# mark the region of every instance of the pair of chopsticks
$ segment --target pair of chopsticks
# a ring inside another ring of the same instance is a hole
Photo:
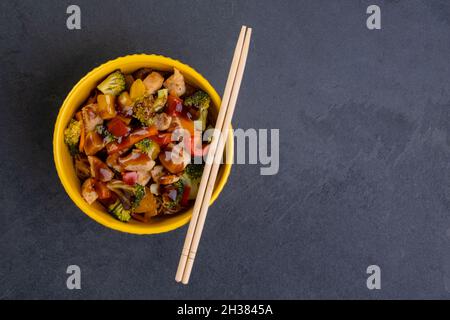
[[[243,25],[238,39],[220,108],[215,127],[216,131],[220,131],[220,134],[213,135],[213,139],[210,145],[197,197],[194,206],[192,216],[181,255],[176,275],[175,280],[184,284],[188,283],[198,248],[212,194],[219,169],[231,121],[235,108],[248,54],[252,29]]]

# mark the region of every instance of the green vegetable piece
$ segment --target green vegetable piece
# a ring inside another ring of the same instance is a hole
[[[132,205],[133,209],[138,207],[141,201],[144,197],[146,193],[145,188],[144,186],[137,184],[135,188],[135,198]]]
[[[153,110],[154,112],[158,112],[163,109],[167,101],[168,97],[168,89],[162,89],[157,91],[157,97],[153,105]]]
[[[210,98],[206,92],[202,91],[197,91],[192,95],[186,98],[184,102],[184,105],[188,106],[192,106],[198,108],[200,111],[200,116],[198,120],[201,121],[202,125],[202,131],[204,131],[206,127],[208,111],[208,109],[210,105]]]
[[[200,109],[205,109],[209,108],[210,104],[210,98],[208,94],[203,91],[199,90],[192,95],[188,97],[184,100],[184,105],[196,107]]]
[[[64,141],[67,145],[72,156],[78,153],[78,144],[80,139],[81,133],[82,122],[71,119],[69,124],[67,128],[65,129],[64,134]]]
[[[153,124],[153,118],[155,114],[163,109],[166,104],[168,96],[168,89],[162,89],[157,92],[156,100],[152,95],[146,96],[136,101],[133,107],[133,116],[140,121],[143,125],[149,126]]]
[[[114,217],[123,222],[128,222],[131,218],[131,211],[129,210],[124,209],[123,204],[119,201],[121,200],[117,200],[114,204],[110,205],[108,208],[109,213],[113,215]]]
[[[152,125],[153,121],[154,112],[153,111],[153,105],[154,101],[152,96],[151,95],[142,98],[136,101],[133,107],[133,117],[139,120],[143,125],[148,126]]]
[[[203,173],[204,165],[200,164],[190,164],[186,167],[185,172],[185,173],[190,179],[194,180],[201,179]]]
[[[139,149],[143,152],[148,154],[152,160],[156,159],[160,152],[160,147],[157,143],[150,139],[146,138],[142,140],[135,144],[135,147]]]
[[[134,146],[140,150],[145,153],[149,152],[152,144],[152,141],[150,139],[146,138],[145,138],[134,145]]]
[[[97,86],[98,90],[100,90],[103,94],[107,94],[116,96],[120,94],[124,89],[125,91],[126,83],[125,78],[121,71],[120,72],[119,70],[112,73],[102,82]]]
[[[200,116],[198,120],[199,121],[201,121],[202,127],[202,131],[205,131],[207,122],[208,110],[207,108],[200,110]]]
[[[188,186],[190,187],[190,191],[189,198],[191,200],[196,198],[203,173],[204,165],[200,164],[189,164],[186,168],[179,181],[181,181],[182,182],[184,186]]]

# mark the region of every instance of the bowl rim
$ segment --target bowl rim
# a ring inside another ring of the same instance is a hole
[[[166,64],[176,68],[183,72],[187,73],[204,87],[219,110],[222,101],[213,86],[198,72],[190,66],[178,60],[161,55],[153,54],[132,54],[112,59],[94,68],[79,80],[71,90],[64,100],[59,110],[56,120],[53,133],[53,150],[54,162],[59,179],[65,190],[68,195],[78,208],[92,219],[104,226],[111,229],[127,233],[141,235],[162,233],[174,230],[188,223],[192,215],[192,208],[188,210],[184,216],[179,219],[174,219],[172,223],[164,225],[159,225],[129,224],[116,220],[112,221],[96,213],[93,207],[85,202],[81,195],[80,190],[76,190],[70,186],[68,176],[65,172],[60,147],[63,140],[63,133],[67,124],[63,123],[62,119],[70,111],[69,108],[72,98],[86,81],[93,77],[100,76],[103,71],[112,65],[117,65],[131,63],[141,59],[143,64],[150,63]],[[233,129],[231,128],[227,140],[226,163],[222,164],[223,169],[221,177],[216,183],[210,203],[210,205],[215,201],[227,182],[229,176],[231,171],[234,150]]]

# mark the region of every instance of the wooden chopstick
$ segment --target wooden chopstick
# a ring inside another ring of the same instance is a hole
[[[194,233],[197,223],[205,192],[212,167],[212,161],[207,161],[204,168],[203,173],[195,203],[193,208],[193,212],[182,251],[175,279],[178,283],[182,280],[190,249]],[[224,92],[216,123],[216,130],[220,130],[222,129],[225,116],[232,90],[243,45],[245,33],[247,28],[246,26],[242,26],[240,34],[238,39],[229,73]],[[219,140],[213,138],[209,148],[208,157],[216,152]]]
[[[201,237],[209,206],[210,201],[219,169],[231,121],[234,112],[245,67],[248,53],[252,29],[248,27],[245,32],[245,36],[242,47],[235,78],[228,98],[224,95],[224,99],[228,100],[228,105],[226,109],[225,116],[221,128],[216,123],[216,128],[220,128],[220,134],[216,139],[218,141],[216,150],[212,149],[208,155],[207,163],[211,164],[209,156],[213,157],[212,167],[210,170],[210,174],[204,194],[197,220],[184,272],[182,279],[182,284],[188,284],[190,276]]]

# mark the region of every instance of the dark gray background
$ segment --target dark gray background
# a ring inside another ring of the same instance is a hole
[[[0,198],[0,298],[117,298],[121,299],[192,298],[449,298],[450,288],[450,135],[449,33],[450,5],[448,1],[86,1],[11,1],[0,1],[0,43],[1,75],[0,98]],[[94,222],[76,208],[64,191],[55,172],[52,155],[52,131],[59,107],[72,86],[92,68],[112,58],[138,52],[158,53],[177,58],[197,68],[222,94],[237,37],[242,23],[254,27],[253,40],[233,125],[238,128],[280,128],[280,173],[275,176],[259,176],[259,165],[235,165],[227,186],[210,211],[189,287],[181,286],[173,281],[186,228],[155,236],[135,236],[112,231]],[[66,27],[66,7],[74,2],[82,9],[82,31],[69,31]],[[82,268],[82,291],[66,290],[66,267],[74,263]],[[382,11],[382,31],[369,31],[366,27],[366,7],[378,3]],[[382,269],[382,290],[369,291],[366,287],[366,268],[375,263]]]

